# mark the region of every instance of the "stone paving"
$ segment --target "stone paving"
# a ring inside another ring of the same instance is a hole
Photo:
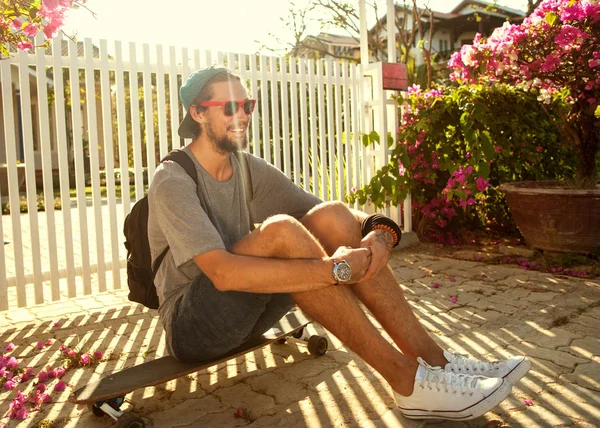
[[[600,427],[600,281],[571,279],[504,266],[440,258],[407,249],[395,253],[391,265],[414,310],[426,327],[443,346],[481,358],[500,358],[518,354],[528,354],[534,367],[498,408],[478,419],[469,422],[413,421],[403,418],[395,407],[390,388],[379,375],[319,325],[312,324],[309,330],[328,336],[331,350],[322,358],[311,357],[302,343],[297,342],[267,347],[230,361],[156,387],[136,391],[128,395],[124,407],[138,413],[153,427],[417,427],[426,426],[457,427],[546,427],[559,426]],[[0,426],[109,427],[115,425],[108,417],[96,418],[85,408],[72,405],[67,400],[70,393],[88,382],[122,369],[165,354],[164,337],[156,313],[128,302],[124,291],[113,291],[46,305],[0,313],[0,347],[12,341],[17,348],[10,353],[20,361],[20,367],[34,367],[36,372],[48,365],[61,365],[60,344],[86,351],[103,350],[104,356],[98,365],[68,370],[62,380],[68,384],[64,392],[52,392],[53,402],[34,412],[23,422],[10,421],[5,417],[9,404],[20,389],[26,393],[33,389],[34,381],[25,382],[14,391],[0,391]],[[53,343],[41,351],[34,346],[51,338]],[[240,407],[245,416],[237,419],[234,414]],[[49,392],[57,380],[50,380]],[[524,400],[532,400],[532,406],[525,405]]]

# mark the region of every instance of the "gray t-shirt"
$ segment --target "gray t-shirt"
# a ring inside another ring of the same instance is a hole
[[[153,262],[168,244],[171,248],[163,260],[155,278],[155,283],[160,304],[159,315],[166,332],[168,352],[172,354],[171,339],[171,322],[176,302],[195,277],[203,274],[193,260],[195,256],[217,249],[231,250],[234,245],[250,232],[250,221],[243,182],[244,176],[237,156],[230,156],[233,168],[233,176],[227,181],[217,181],[200,165],[187,146],[185,151],[195,163],[198,176],[198,194],[195,184],[179,164],[168,160],[158,166],[148,192],[149,213],[148,230],[151,253]],[[259,223],[275,214],[287,214],[299,219],[320,202],[319,198],[305,191],[296,185],[278,169],[258,157],[246,153],[253,186],[253,197],[250,203],[255,222]]]

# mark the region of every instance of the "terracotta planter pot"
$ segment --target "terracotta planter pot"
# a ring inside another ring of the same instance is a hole
[[[594,189],[568,189],[556,182],[518,182],[503,184],[498,189],[505,194],[514,220],[529,245],[535,248],[559,252],[592,253],[600,250],[600,184]]]

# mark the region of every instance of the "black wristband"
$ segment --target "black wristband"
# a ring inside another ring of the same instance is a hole
[[[362,236],[364,237],[373,230],[378,225],[382,225],[386,227],[381,229],[387,229],[394,237],[394,243],[393,247],[395,247],[400,243],[401,237],[401,229],[394,221],[387,217],[381,214],[372,214],[363,220],[361,226]]]

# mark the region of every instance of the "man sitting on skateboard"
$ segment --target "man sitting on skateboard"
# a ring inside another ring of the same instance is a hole
[[[398,405],[405,416],[415,418],[471,419],[491,410],[509,394],[512,385],[530,369],[530,363],[524,356],[502,361],[483,362],[441,349],[417,320],[388,264],[392,249],[399,241],[400,228],[384,216],[372,216],[350,209],[341,202],[324,202],[297,186],[281,172],[262,159],[245,153],[252,183],[252,201],[246,204],[242,169],[245,163],[230,154],[248,145],[247,131],[256,100],[250,99],[241,79],[222,68],[212,67],[194,72],[180,89],[180,96],[187,113],[179,128],[179,136],[194,139],[184,150],[197,165],[198,188],[178,163],[166,161],[158,167],[149,190],[149,235],[152,258],[156,258],[168,245],[170,249],[158,270],[155,281],[160,302],[159,314],[165,328],[169,353],[182,361],[200,361],[217,357],[268,330],[295,305],[336,336],[383,376],[393,388]],[[389,334],[401,352],[383,338],[360,307],[359,301],[366,306]],[[252,231],[249,210],[259,227]]]

